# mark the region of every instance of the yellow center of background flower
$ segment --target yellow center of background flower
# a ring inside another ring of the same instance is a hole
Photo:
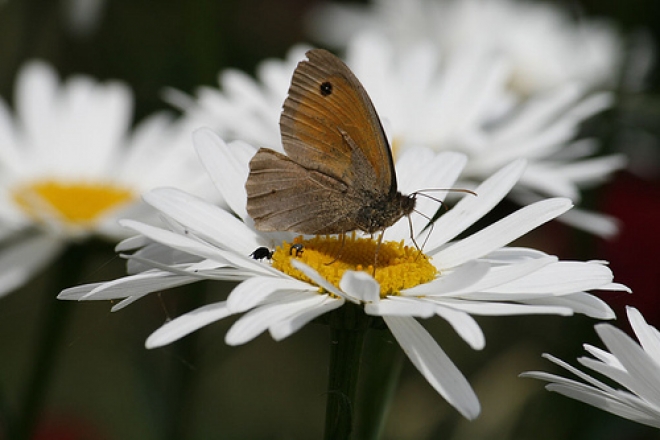
[[[414,247],[405,246],[402,242],[382,242],[379,247],[376,240],[368,238],[358,238],[353,234],[345,236],[342,244],[342,237],[328,236],[318,236],[304,241],[300,236],[292,243],[283,242],[282,246],[276,248],[272,258],[273,267],[296,278],[309,282],[311,281],[291,265],[291,259],[296,258],[314,269],[329,282],[338,287],[345,270],[364,271],[375,277],[381,288],[380,297],[397,294],[402,290],[434,280],[438,270],[431,264],[426,256]],[[374,265],[377,251],[378,259],[374,275]]]
[[[115,185],[86,182],[66,183],[53,180],[43,180],[21,186],[13,192],[14,200],[25,213],[37,221],[49,219],[55,219],[71,225],[84,226],[95,222],[105,213],[133,200],[135,196],[132,191]]]

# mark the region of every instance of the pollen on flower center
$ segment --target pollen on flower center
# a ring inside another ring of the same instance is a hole
[[[381,288],[380,297],[397,294],[402,290],[434,280],[438,270],[431,264],[426,256],[414,247],[405,246],[402,242],[382,242],[379,248],[377,240],[366,238],[358,238],[353,234],[344,236],[343,243],[341,236],[318,236],[304,241],[300,236],[292,243],[283,242],[282,246],[276,248],[272,258],[273,267],[296,278],[311,281],[291,265],[291,259],[296,258],[313,268],[333,285],[338,286],[345,271],[365,271],[374,276]],[[374,275],[374,264],[377,251],[378,259]]]
[[[55,180],[42,180],[20,186],[13,191],[13,197],[18,206],[29,216],[38,221],[53,219],[77,226],[86,226],[95,222],[105,213],[133,200],[135,196],[133,192],[126,188],[110,184],[86,182],[62,182]]]

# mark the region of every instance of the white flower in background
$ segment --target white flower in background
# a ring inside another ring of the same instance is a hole
[[[198,128],[211,127],[225,139],[232,140],[239,140],[258,146],[265,146],[283,151],[280,140],[279,118],[288,90],[294,70],[298,63],[305,58],[305,52],[312,47],[300,45],[294,47],[289,51],[286,60],[268,59],[261,62],[256,69],[256,80],[246,73],[236,69],[227,69],[220,72],[218,78],[220,89],[203,85],[197,89],[193,98],[177,90],[171,89],[166,91],[166,99],[184,112],[187,119],[194,122]]]
[[[660,429],[660,334],[656,328],[646,323],[640,312],[632,307],[627,307],[627,316],[639,342],[639,344],[618,328],[607,324],[597,324],[595,329],[609,352],[587,344],[583,346],[593,357],[583,357],[578,359],[579,363],[601,375],[607,377],[622,387],[618,388],[609,385],[548,354],[543,356],[575,375],[579,380],[574,380],[543,372],[529,372],[521,374],[522,377],[529,377],[551,382],[545,386],[550,391],[554,391],[624,418]]]
[[[86,37],[97,30],[103,18],[104,13],[107,6],[106,0],[64,0],[61,4],[62,12],[67,24],[65,30],[78,37]]]
[[[74,76],[61,84],[52,67],[42,62],[30,62],[18,73],[15,89],[15,116],[4,101],[0,100],[0,241],[0,296],[25,283],[37,271],[52,262],[68,243],[96,234],[115,240],[126,237],[126,230],[118,225],[116,216],[147,219],[154,215],[140,200],[141,193],[167,182],[195,191],[208,181],[190,147],[190,132],[161,113],[145,120],[131,133],[133,97],[131,91],[119,82],[100,83],[86,76]]]
[[[431,41],[441,53],[453,55],[477,49],[504,55],[512,64],[512,73],[508,83],[521,93],[534,93],[577,80],[593,87],[614,87],[623,59],[623,44],[615,26],[606,20],[576,19],[555,4],[532,1],[512,0],[375,0],[369,5],[326,3],[315,9],[310,17],[310,32],[317,40],[339,47],[346,47],[355,35],[365,30],[381,32],[402,48],[420,41]]]
[[[250,160],[256,149],[242,142],[225,143],[208,128],[194,133],[194,142],[200,157],[229,207],[229,211],[176,189],[158,189],[145,194],[145,200],[162,214],[170,228],[163,228],[125,219],[122,224],[140,234],[119,245],[119,251],[134,250],[128,265],[132,275],[112,281],[65,289],[57,298],[71,300],[122,300],[113,307],[115,311],[153,292],[206,279],[240,281],[225,301],[209,304],[169,321],[147,339],[148,349],[168,344],[204,326],[234,314],[244,313],[226,334],[226,343],[236,345],[248,342],[267,330],[276,341],[287,337],[313,319],[348,302],[360,305],[368,315],[381,316],[410,359],[434,388],[467,418],[475,418],[480,405],[466,379],[417,320],[437,315],[448,321],[460,336],[475,350],[485,346],[485,338],[473,315],[559,314],[581,313],[601,320],[615,317],[606,303],[585,292],[592,289],[629,290],[624,286],[612,282],[612,272],[601,262],[558,261],[556,257],[531,249],[502,247],[569,209],[572,202],[563,198],[549,199],[527,206],[467,238],[451,242],[500,202],[524,171],[524,160],[515,161],[500,170],[476,188],[477,196],[466,196],[437,220],[430,232],[417,237],[419,244],[426,240],[422,254],[413,245],[406,217],[386,230],[374,271],[377,241],[354,233],[343,240],[335,236],[301,237],[291,233],[265,233],[255,230],[246,210],[245,184]],[[449,152],[437,153],[423,147],[404,151],[396,164],[399,187],[404,194],[428,187],[451,187],[467,161],[464,155]],[[427,221],[420,213],[430,216],[437,210],[437,202],[420,196],[411,219],[413,231],[420,232]],[[271,261],[253,259],[254,251],[262,247],[275,248]]]
[[[470,158],[462,178],[479,183],[515,158],[526,158],[530,165],[509,197],[524,205],[547,197],[568,197],[576,203],[580,202],[581,189],[597,185],[626,163],[624,155],[593,157],[599,145],[595,139],[575,139],[582,121],[612,105],[612,95],[605,92],[590,94],[579,83],[567,83],[560,87],[522,99],[511,92],[507,86],[511,77],[511,65],[504,58],[481,52],[466,52],[442,58],[429,44],[412,45],[405,51],[396,50],[386,39],[374,34],[362,34],[349,43],[346,60],[369,94],[383,122],[396,154],[410,147],[421,146],[433,149],[463,152]],[[221,89],[201,88],[194,99],[179,93],[170,93],[170,101],[175,102],[197,126],[210,126],[226,139],[240,139],[253,144],[282,150],[279,129],[279,117],[295,66],[304,56],[304,47],[294,47],[285,61],[267,60],[257,68],[257,81],[242,72],[227,70],[220,74]],[[560,218],[566,223],[606,237],[616,234],[617,226],[613,219],[600,214],[579,210],[573,210]]]

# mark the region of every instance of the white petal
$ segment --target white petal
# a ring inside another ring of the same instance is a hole
[[[206,127],[193,132],[193,142],[202,162],[214,183],[232,210],[242,219],[247,219],[246,207],[247,197],[244,185],[247,180],[249,169],[248,165],[249,159],[256,152],[255,148],[245,144],[232,144],[228,145],[214,132]]]
[[[434,389],[441,395],[465,417],[471,420],[477,417],[480,412],[480,405],[477,398],[467,380],[423,327],[418,322],[411,318],[397,317],[391,317],[385,316],[385,321],[400,345],[411,361]]]
[[[122,226],[129,228],[143,235],[149,239],[188,253],[194,255],[222,262],[226,262],[219,253],[219,249],[210,246],[192,238],[157,227],[129,219],[124,219],[120,221]]]
[[[549,391],[553,391],[616,415],[636,422],[651,426],[656,428],[660,428],[660,421],[657,410],[639,411],[644,408],[639,403],[635,407],[628,403],[619,401],[608,394],[598,390],[579,383],[575,383],[568,385],[561,383],[553,383],[545,386]]]
[[[548,265],[557,262],[557,257],[544,256],[517,263],[496,267],[491,267],[488,273],[474,284],[463,289],[452,292],[453,297],[460,295],[461,298],[477,299],[487,301],[491,299],[501,300],[502,297],[493,298],[492,293],[498,286],[507,284],[525,276],[531,274]],[[506,299],[513,300],[518,299],[512,296]]]
[[[585,290],[597,289],[602,285],[608,284],[612,279],[612,272],[608,267],[600,264],[588,262],[559,261],[545,266],[534,272],[493,288],[492,292],[530,294],[534,293],[560,295],[579,292]]]
[[[173,342],[207,325],[231,315],[224,301],[204,306],[182,315],[166,323],[148,337],[145,344],[148,349],[159,347]]]
[[[525,234],[531,230],[567,211],[573,205],[569,199],[555,198],[557,199],[549,199],[524,207],[491,225],[454,244],[451,244],[434,255],[434,260],[443,267],[449,268],[454,267],[471,259],[478,258],[503,246]]]
[[[403,151],[401,158],[397,160],[396,167],[405,171],[397,176],[400,191],[405,194],[410,194],[414,192],[419,192],[431,196],[437,201],[423,195],[416,196],[415,212],[411,216],[413,234],[419,234],[440,206],[437,200],[444,200],[448,192],[433,191],[437,189],[450,189],[465,166],[467,158],[464,154],[449,152],[436,153],[429,150],[429,158],[423,158],[426,149],[409,148]],[[407,239],[410,235],[410,226],[407,218],[403,218],[385,231],[385,239],[397,240],[403,237]]]
[[[152,242],[148,238],[141,235],[136,235],[125,239],[118,243],[115,247],[115,252],[126,252],[135,250],[146,246]]]
[[[57,254],[60,253],[65,245],[60,239],[50,235],[44,234],[38,234],[26,239],[18,241],[14,244],[5,246],[0,253],[0,298],[26,283],[33,276],[56,258]]]
[[[109,300],[120,299],[132,296],[143,296],[150,293],[199,281],[199,277],[174,275],[173,274],[154,270],[124,277],[114,280],[102,283],[97,283],[87,286],[82,286],[66,289],[59,294],[57,298],[64,299],[91,300]],[[87,288],[87,287],[95,286],[83,296],[79,295]]]
[[[577,313],[583,314],[590,317],[603,320],[612,319],[616,317],[614,311],[610,308],[608,304],[595,296],[584,292],[577,292],[577,293],[559,296],[546,296],[541,298],[524,300],[523,302],[527,304],[540,305],[546,305],[566,307]]]
[[[435,305],[425,301],[414,298],[410,298],[393,296],[364,306],[365,313],[377,316],[411,316],[423,318],[429,318],[435,314]]]
[[[503,168],[485,181],[475,190],[477,196],[466,195],[448,212],[441,216],[435,225],[434,232],[427,242],[428,255],[432,255],[437,252],[438,248],[468,228],[501,201],[517,181],[524,170],[526,161],[518,160]]]
[[[660,408],[660,379],[658,376],[658,364],[654,362],[650,356],[644,352],[640,346],[622,331],[612,326],[604,324],[599,324],[595,326],[596,331],[609,350],[624,366],[629,373],[631,380],[623,384],[635,393],[656,405]]]
[[[647,323],[641,313],[634,307],[627,306],[626,310],[630,324],[634,331],[641,345],[648,354],[660,365],[660,333],[653,327],[648,324]]]
[[[297,292],[292,299],[262,306],[252,310],[235,322],[226,335],[225,342],[229,345],[238,345],[243,344],[253,339],[270,327],[276,325],[305,310],[315,309],[323,304],[325,300],[325,295],[321,295],[314,293]]]
[[[533,314],[554,314],[562,316],[569,316],[574,313],[570,308],[558,306],[532,305],[502,302],[470,301],[463,300],[457,301],[450,301],[438,299],[437,304],[463,311],[473,315],[496,316],[528,315]],[[434,301],[431,297],[427,297],[429,301]]]
[[[463,339],[475,350],[480,350],[484,348],[485,344],[485,337],[477,322],[467,313],[454,309],[442,306],[437,306],[435,309],[436,314],[446,320],[459,335]]]
[[[504,247],[496,250],[483,257],[492,263],[497,264],[504,264],[519,263],[530,260],[549,257],[549,255],[539,250],[529,248],[513,247]]]
[[[578,208],[574,208],[558,217],[557,220],[562,222],[568,225],[597,235],[604,238],[612,238],[616,236],[620,229],[621,223],[617,218],[601,213]]]
[[[202,238],[220,248],[233,250],[238,253],[247,255],[259,246],[259,235],[230,213],[195,196],[174,188],[159,188],[146,193],[143,197],[145,201]]]
[[[604,383],[581,371],[569,364],[551,355],[547,354],[543,354],[542,358],[543,357],[547,359],[565,369],[584,381],[593,386],[610,394],[614,394],[616,390],[610,386]]]
[[[617,155],[612,155],[597,157],[580,161],[574,161],[561,167],[561,174],[579,184],[587,184],[592,185],[597,183],[601,183],[607,179],[612,172],[625,167],[628,161],[625,155],[619,154]]]
[[[342,277],[339,286],[342,291],[359,300],[364,303],[370,303],[380,301],[380,286],[368,273],[360,271],[346,271]]]
[[[62,300],[78,300],[85,296],[90,292],[98,287],[103,285],[102,281],[101,283],[94,283],[88,284],[67,288],[63,290],[57,295],[57,299]]]
[[[449,270],[447,274],[441,273],[438,278],[428,283],[422,284],[405,290],[400,293],[404,296],[437,295],[442,295],[471,288],[485,277],[488,273],[491,265],[484,261],[479,261],[473,260],[462,265],[453,270]]]
[[[297,260],[292,260],[291,264],[309,278],[320,287],[329,292],[344,299],[359,305],[360,300],[339,289],[333,285],[324,278],[316,271],[307,265]]]
[[[279,341],[289,336],[297,331],[313,319],[323,314],[341,307],[346,302],[340,298],[336,298],[326,295],[318,295],[325,296],[325,300],[313,308],[303,309],[292,315],[287,319],[269,326],[269,331],[274,340]]]
[[[568,365],[559,361],[561,365],[590,383],[593,381],[601,385],[595,387],[559,376],[542,372],[524,372],[519,376],[543,380],[551,383],[546,385],[546,389],[588,404],[622,417],[652,426],[660,427],[657,410],[631,394],[623,391],[610,388]]]
[[[125,219],[120,221],[122,225],[135,231],[155,241],[187,253],[195,255],[221,263],[245,269],[258,274],[271,275],[279,272],[270,267],[250,258],[249,254],[254,248],[242,255],[232,250],[227,251],[210,245],[195,238],[191,235],[187,236],[169,231],[156,227],[132,220]]]
[[[227,300],[227,307],[234,313],[238,313],[246,311],[258,305],[263,302],[265,298],[277,291],[286,291],[290,292],[297,291],[306,291],[311,293],[318,290],[309,284],[295,279],[266,277],[252,277],[244,281],[234,288]]]

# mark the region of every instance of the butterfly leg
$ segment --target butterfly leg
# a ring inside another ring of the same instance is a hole
[[[341,235],[341,245],[339,251],[333,260],[327,263],[323,263],[326,265],[330,265],[332,264],[341,258],[344,249],[345,243],[345,233],[342,232],[340,235]]]

